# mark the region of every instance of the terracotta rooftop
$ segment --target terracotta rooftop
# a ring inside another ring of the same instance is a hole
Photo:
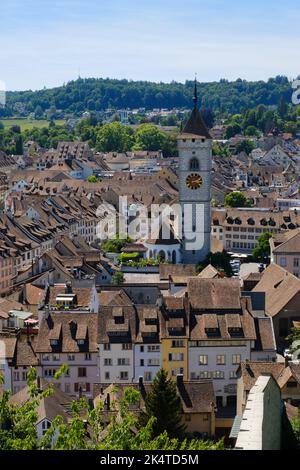
[[[195,276],[196,274],[196,269],[195,265],[190,265],[178,264],[174,265],[168,264],[162,264],[159,266],[159,270],[160,280],[168,280],[170,275],[173,276],[182,276],[186,277]]]
[[[253,292],[265,292],[266,296],[266,313],[272,317],[278,314],[295,296],[300,294],[300,280],[276,264],[272,264],[264,271],[259,283],[254,287]]]
[[[60,313],[51,313],[48,319],[44,318],[42,319],[39,330],[36,351],[40,353],[55,352],[67,353],[86,352],[96,352],[98,349],[97,343],[98,325],[98,314],[94,313]],[[86,332],[86,343],[83,345],[79,345],[77,341],[77,331],[79,331],[79,335],[82,336],[82,331]],[[58,339],[58,346],[51,346],[50,339]]]
[[[216,309],[227,310],[237,310],[241,308],[240,295],[240,284],[239,280],[227,279],[203,279],[196,277],[198,278],[190,278],[188,282],[188,291],[189,301],[192,309],[201,310],[212,310]]]

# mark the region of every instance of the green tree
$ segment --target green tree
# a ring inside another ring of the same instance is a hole
[[[231,258],[225,250],[222,252],[210,253],[203,262],[198,264],[196,267],[198,273],[199,273],[206,267],[211,264],[215,269],[221,273],[223,272],[227,277],[231,277],[233,273],[232,268],[230,262]]]
[[[101,247],[104,252],[117,253],[121,253],[122,248],[126,245],[126,244],[134,242],[133,241],[128,235],[124,238],[120,237],[120,234],[117,234],[115,239],[106,241]]]
[[[285,132],[293,134],[294,136],[298,133],[299,129],[297,122],[291,121],[286,121],[284,125],[284,130]]]
[[[37,105],[34,112],[35,118],[36,119],[38,120],[42,118],[44,113],[43,114],[43,110],[41,106],[39,105]]]
[[[155,417],[155,421],[153,425],[153,437],[156,437],[165,432],[172,438],[182,438],[185,431],[185,426],[182,422],[182,407],[180,398],[177,393],[176,385],[172,379],[168,377],[168,373],[162,368],[157,374],[152,384],[151,390],[147,393],[145,401],[145,411],[141,417],[141,423],[146,425],[152,417]]]
[[[135,143],[132,150],[145,150],[154,151],[163,150],[167,143],[167,137],[165,133],[160,130],[155,126],[151,124],[142,124],[138,129],[135,136]]]
[[[237,191],[230,192],[232,193],[227,194],[225,198],[224,203],[226,207],[236,207],[241,208],[246,207],[250,207],[250,202],[248,198],[241,192]]]
[[[117,271],[113,274],[112,279],[112,284],[118,286],[123,284],[124,282],[124,273],[120,271]]]
[[[22,135],[16,135],[15,139],[15,143],[16,155],[23,155],[23,140]]]
[[[244,140],[239,142],[238,143],[236,146],[236,153],[238,154],[242,152],[244,152],[248,155],[255,149],[255,145],[252,141],[248,140]]]
[[[224,135],[225,139],[229,139],[241,133],[242,129],[240,125],[238,123],[234,122],[233,122],[227,126]]]
[[[288,106],[286,101],[284,97],[284,96],[281,95],[279,100],[278,107],[278,112],[279,116],[283,119],[287,116],[288,110]]]
[[[244,132],[246,136],[251,136],[251,137],[255,136],[259,136],[259,132],[257,128],[258,127],[256,127],[252,125],[246,128]]]
[[[291,347],[289,348],[292,353],[296,351],[299,349],[300,341],[300,328],[291,328],[289,336],[285,339],[287,340]],[[293,349],[292,347],[293,343],[295,343],[296,341],[297,343]]]
[[[131,127],[122,125],[118,122],[112,122],[101,127],[97,133],[96,138],[96,146],[97,150],[104,152],[125,152],[131,150],[133,142],[133,131]]]
[[[91,175],[87,178],[87,182],[92,183],[97,183],[98,181],[97,177],[95,175]]]
[[[0,400],[0,450],[129,450],[224,450],[224,441],[214,442],[206,442],[198,439],[186,440],[173,439],[165,432],[153,439],[153,426],[155,422],[155,417],[151,417],[145,426],[140,426],[138,419],[129,409],[140,402],[140,392],[129,387],[125,389],[124,394],[118,402],[111,401],[111,420],[108,426],[103,417],[104,404],[101,400],[95,408],[91,408],[85,399],[71,402],[69,409],[70,415],[68,422],[64,423],[61,416],[57,416],[53,419],[52,424],[40,441],[37,440],[36,427],[38,420],[37,411],[42,399],[50,396],[54,390],[52,385],[42,391],[38,389],[35,369],[30,368],[28,376],[29,399],[19,407],[10,402],[10,392],[5,391]],[[67,373],[68,368],[65,364],[55,375],[56,380]],[[0,373],[0,384],[4,379]]]
[[[270,245],[269,241],[272,237],[272,233],[266,232],[259,236],[257,245],[254,249],[252,254],[254,258],[260,261],[266,261],[270,256]]]

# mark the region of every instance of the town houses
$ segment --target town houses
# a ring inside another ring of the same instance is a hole
[[[12,392],[14,403],[24,403],[28,398],[27,376],[30,368],[36,368],[38,384],[42,390],[49,382],[55,386],[51,404],[55,413],[61,413],[66,423],[70,415],[61,405],[84,396],[92,407],[105,400],[104,417],[108,424],[118,410],[111,407],[111,400],[120,401],[128,386],[140,391],[142,397],[133,409],[136,414],[143,412],[147,395],[158,372],[163,368],[173,381],[183,406],[183,419],[190,432],[206,437],[229,436],[235,418],[245,412],[248,395],[262,373],[272,371],[283,398],[294,402],[298,400],[299,374],[295,357],[289,364],[284,352],[289,346],[287,337],[300,320],[300,262],[299,143],[273,136],[257,139],[255,151],[224,156],[212,155],[215,142],[233,149],[244,139],[239,137],[221,143],[222,124],[209,131],[198,109],[197,87],[195,86],[194,107],[186,124],[177,136],[178,156],[165,159],[161,151],[97,152],[85,142],[59,142],[56,149],[42,149],[31,141],[22,158],[1,156],[0,165],[3,196],[0,214],[0,368],[4,378],[3,388]],[[258,262],[252,255],[263,234],[269,235],[270,251]],[[40,412],[37,430],[40,439],[51,425],[54,415]],[[244,207],[228,207],[226,196],[235,192],[242,194],[247,202]],[[214,259],[225,257],[231,268],[242,260],[246,275],[232,272]],[[65,373],[56,375],[63,366]]]

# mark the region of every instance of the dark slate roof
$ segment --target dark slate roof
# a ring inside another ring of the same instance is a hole
[[[196,106],[193,110],[191,115],[184,128],[182,133],[185,134],[189,134],[198,135],[204,137],[208,139],[212,139],[201,115],[199,110]]]
[[[246,291],[242,291],[242,296],[245,297],[250,297],[251,299],[252,306],[253,310],[257,310],[264,311],[265,309],[265,292],[258,292]]]

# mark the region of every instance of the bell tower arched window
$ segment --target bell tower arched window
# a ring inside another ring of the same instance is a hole
[[[190,165],[190,170],[193,171],[198,171],[199,169],[199,163],[198,159],[194,158],[192,160],[191,158]]]

